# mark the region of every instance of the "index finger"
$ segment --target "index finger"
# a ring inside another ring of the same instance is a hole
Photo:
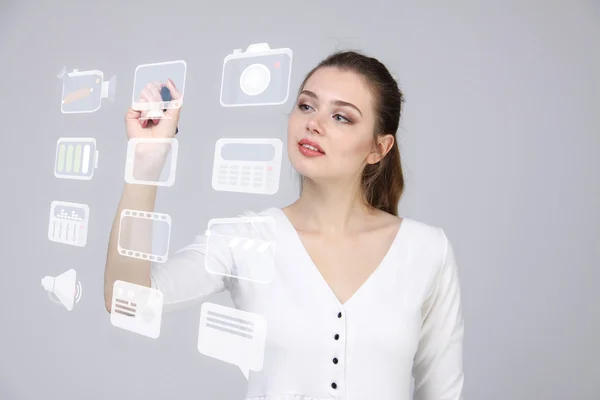
[[[169,78],[167,78],[167,81],[165,85],[169,90],[171,94],[173,100],[179,100],[183,97],[181,93],[176,87],[173,81]]]

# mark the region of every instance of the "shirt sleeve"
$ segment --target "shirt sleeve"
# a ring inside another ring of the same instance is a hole
[[[461,303],[458,271],[452,246],[442,229],[444,248],[441,264],[432,292],[423,305],[422,310],[423,320],[419,344],[413,366],[413,375],[415,380],[413,400],[463,400],[462,394],[464,377],[463,366],[463,344],[464,326]]]
[[[229,286],[229,280],[226,275],[233,267],[233,259],[227,245],[223,245],[217,237],[210,236],[210,242],[205,234],[198,234],[193,242],[169,256],[168,261],[162,264],[153,263],[151,267],[151,287],[162,292],[163,296],[163,310],[168,311],[189,306],[201,301],[207,296],[224,291]]]

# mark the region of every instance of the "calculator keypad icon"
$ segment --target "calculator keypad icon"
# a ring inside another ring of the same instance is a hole
[[[218,184],[223,187],[227,186],[245,188],[248,190],[270,192],[277,189],[277,182],[274,175],[272,166],[256,165],[255,166],[224,163],[220,165]]]
[[[278,191],[280,174],[282,143],[279,139],[220,139],[216,144],[212,183],[214,190],[263,194],[273,194]],[[231,151],[235,154],[224,154],[231,147],[236,147]]]

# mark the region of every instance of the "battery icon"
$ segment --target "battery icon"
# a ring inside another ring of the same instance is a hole
[[[94,171],[97,167],[98,163],[98,151],[96,148],[96,140],[93,138],[60,138],[57,142],[54,174],[57,178],[68,179],[90,180],[93,176]]]

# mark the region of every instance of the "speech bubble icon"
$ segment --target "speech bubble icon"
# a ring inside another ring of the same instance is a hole
[[[267,324],[265,318],[256,314],[208,302],[204,302],[201,308],[201,313],[198,340],[198,349],[200,353],[238,366],[248,380],[249,373],[245,370],[261,371],[263,365]]]

